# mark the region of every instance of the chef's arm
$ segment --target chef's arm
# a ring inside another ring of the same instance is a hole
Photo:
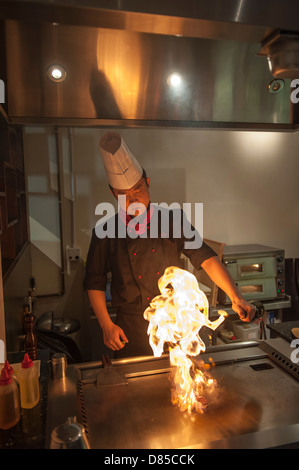
[[[104,291],[96,290],[89,290],[87,291],[90,303],[96,316],[101,328],[102,327],[104,344],[108,347],[113,350],[119,350],[124,347],[124,343],[129,342],[123,331],[120,327],[113,323],[109,314],[107,308],[106,300]]]
[[[244,321],[248,322],[252,320],[255,315],[256,310],[254,306],[247,302],[243,297],[240,291],[236,285],[229,272],[225,267],[219,259],[217,255],[204,261],[201,266],[205,271],[214,283],[226,293],[230,299],[232,303],[232,308],[240,317]]]

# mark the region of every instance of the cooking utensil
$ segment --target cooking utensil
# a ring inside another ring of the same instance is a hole
[[[102,365],[103,367],[98,374],[97,379],[97,387],[100,387],[112,385],[118,385],[127,384],[127,381],[124,375],[119,371],[112,366],[111,360],[108,354],[104,355],[102,355]]]
[[[66,422],[58,426],[51,432],[51,438],[50,449],[90,449],[89,441],[88,440],[83,427],[79,422],[78,424],[76,417],[69,417]]]
[[[55,379],[60,379],[65,377],[66,373],[67,362],[66,355],[62,353],[57,353],[53,355],[51,359],[52,365],[52,377]]]

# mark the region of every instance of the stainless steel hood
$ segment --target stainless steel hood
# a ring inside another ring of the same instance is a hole
[[[6,101],[3,108],[12,124],[35,124],[123,126],[146,126],[231,127],[292,129],[294,124],[293,106],[290,99],[290,79],[284,78],[284,86],[276,93],[269,93],[268,86],[273,79],[266,58],[258,55],[263,40],[275,31],[298,31],[299,3],[285,1],[281,10],[281,2],[264,0],[262,9],[260,2],[252,0],[203,1],[198,0],[146,2],[130,0],[66,1],[39,1],[11,0],[1,2],[0,18],[2,27],[1,44],[6,59],[0,72],[6,84]],[[54,64],[64,66],[65,80],[54,83],[47,75],[48,68]]]

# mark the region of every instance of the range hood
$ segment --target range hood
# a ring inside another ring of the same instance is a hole
[[[258,1],[254,0],[187,0],[182,1],[98,0],[38,1],[11,0],[0,2],[1,44],[4,56],[0,77],[6,83],[6,101],[1,107],[11,124],[44,124],[90,126],[148,126],[269,128],[294,129],[296,122],[293,105],[290,98],[292,75],[280,77],[280,87],[273,86],[274,77],[269,68],[267,58],[260,53],[266,38],[281,32],[298,34],[299,3],[288,0],[283,3],[273,0]],[[50,73],[60,67],[61,75],[53,79]]]

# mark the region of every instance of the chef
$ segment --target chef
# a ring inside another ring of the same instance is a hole
[[[184,230],[176,231],[178,222],[182,225],[185,220],[184,214],[178,219],[171,210],[168,214],[169,230],[166,234],[163,222],[163,210],[159,209],[157,213],[154,205],[150,204],[150,181],[145,172],[120,135],[115,132],[108,132],[102,138],[99,145],[110,190],[119,203],[119,212],[110,221],[113,225],[106,221],[101,228],[116,227],[109,235],[109,230],[102,230],[107,236],[99,236],[99,231],[94,228],[87,258],[84,286],[88,294],[89,300],[103,332],[103,339],[106,346],[114,351],[114,357],[126,357],[140,355],[152,355],[147,332],[148,322],[142,315],[152,299],[159,294],[158,281],[168,266],[181,266],[181,254],[186,255],[197,270],[204,269],[209,276],[231,299],[233,310],[245,321],[251,321],[255,314],[255,308],[244,299],[228,272],[214,251],[202,241],[201,248],[186,248]],[[107,309],[105,293],[107,281],[107,275],[110,271],[112,276],[111,287],[112,304],[117,312],[116,322],[112,321]],[[155,237],[151,237],[153,223],[157,224]],[[173,236],[180,232],[180,236]]]

